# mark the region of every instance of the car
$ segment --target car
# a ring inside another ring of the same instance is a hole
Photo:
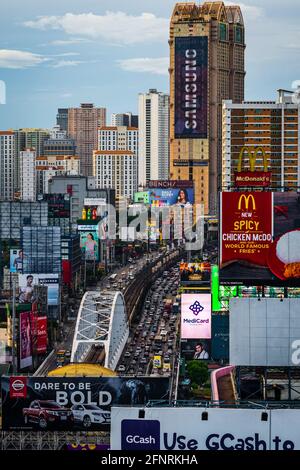
[[[125,352],[124,356],[125,358],[129,358],[131,355],[132,354],[128,351],[126,352]]]
[[[110,412],[102,409],[95,405],[89,404],[79,404],[77,405],[73,405],[71,408],[74,418],[75,423],[79,423],[85,428],[89,428],[93,424],[105,424],[110,422]]]
[[[126,368],[124,365],[120,365],[118,368],[118,372],[125,372]]]
[[[48,428],[52,425],[62,425],[64,424],[69,426],[74,423],[74,417],[72,411],[59,405],[58,403],[52,400],[35,400],[30,403],[29,408],[23,408],[23,413],[24,423],[27,424],[32,423],[37,424],[40,429],[44,430]]]
[[[140,363],[142,364],[146,364],[147,362],[147,360],[144,356],[142,359],[141,357]]]

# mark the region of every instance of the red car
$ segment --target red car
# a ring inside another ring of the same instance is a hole
[[[29,408],[23,408],[23,415],[25,424],[34,423],[38,425],[40,429],[46,429],[52,425],[72,425],[74,421],[74,417],[72,411],[68,409],[64,408],[59,405],[54,401],[47,401],[35,400],[30,404]]]

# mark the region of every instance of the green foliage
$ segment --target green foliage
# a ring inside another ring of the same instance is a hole
[[[193,360],[188,362],[187,367],[188,374],[190,379],[193,384],[197,384],[199,386],[203,385],[208,379],[209,376],[207,363],[203,361],[199,360]]]

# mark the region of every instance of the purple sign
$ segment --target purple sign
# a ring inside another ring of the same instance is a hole
[[[139,420],[133,420],[127,419],[122,421],[121,426],[121,446],[122,450],[160,450],[160,422],[156,420],[147,420],[143,419]]]
[[[207,107],[208,95],[208,37],[181,37],[175,38],[175,138],[194,138],[207,139],[208,111]]]

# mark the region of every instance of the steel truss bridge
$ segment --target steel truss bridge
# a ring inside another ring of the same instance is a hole
[[[87,291],[84,295],[81,302],[78,314],[74,336],[71,355],[71,363],[77,363],[88,362],[92,350],[99,348],[105,351],[105,359],[104,366],[112,370],[115,370],[129,335],[129,327],[124,298],[121,292],[104,290],[102,291]]]

